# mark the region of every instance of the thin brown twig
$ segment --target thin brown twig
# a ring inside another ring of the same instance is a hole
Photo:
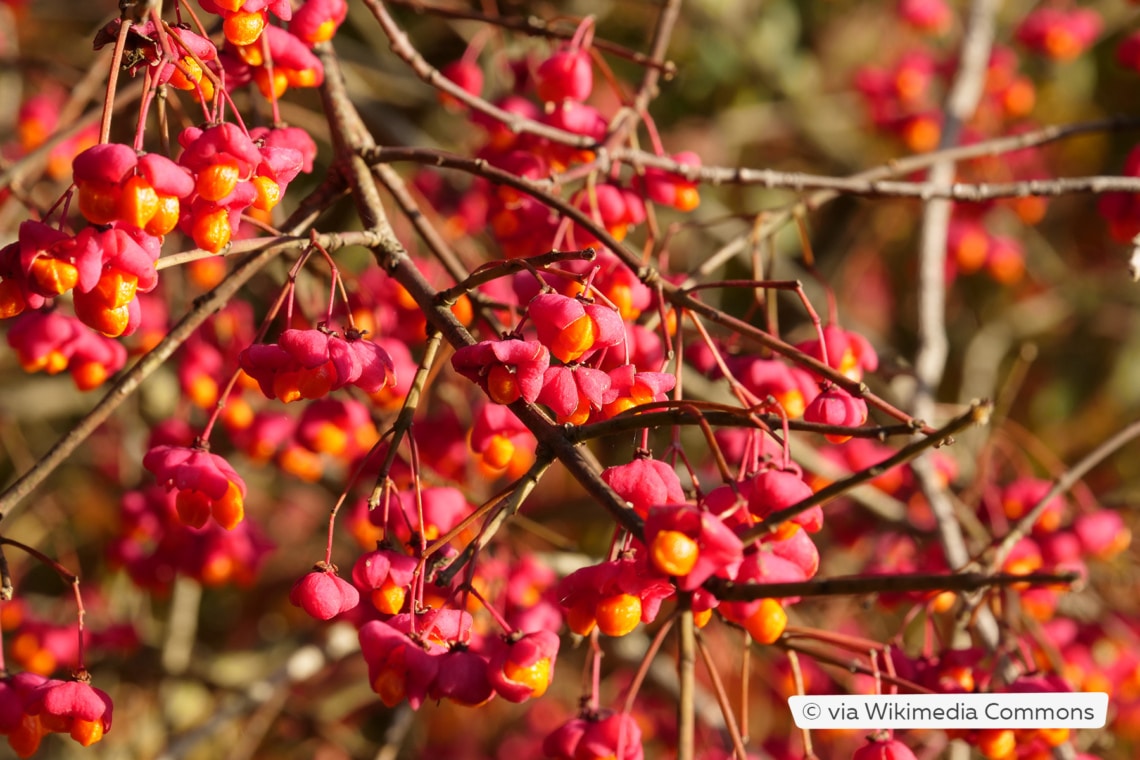
[[[616,148],[625,142],[648,108],[650,102],[658,93],[658,85],[662,71],[659,65],[646,67],[631,107],[620,112],[613,121],[603,142],[604,150]],[[667,50],[680,12],[681,0],[665,0],[658,15],[654,29],[649,55],[649,60],[658,64],[665,62]]]
[[[961,162],[977,158],[999,155],[1077,136],[1107,131],[1134,129],[1140,126],[1140,118],[1118,116],[1112,118],[1043,128],[1022,134],[999,137],[967,145],[953,146],[928,153],[895,159],[885,164],[850,175],[847,180],[869,183],[925,169],[942,160]],[[703,260],[683,285],[695,282],[697,277],[707,275],[747,249],[750,240],[768,238],[800,213],[817,209],[843,194],[838,188],[817,189],[805,199],[778,209],[765,212],[755,227],[746,234],[738,236]],[[648,160],[618,150],[606,156],[614,160],[625,159],[636,165],[639,160]],[[666,169],[682,174],[689,169],[681,164]],[[677,164],[671,159],[653,156],[652,161],[665,160],[672,164]]]
[[[779,415],[758,413],[753,410],[711,402],[688,400],[681,402],[669,400],[643,404],[606,420],[578,426],[567,433],[572,439],[579,442],[649,428],[682,425],[699,425],[702,417],[710,425],[718,427],[744,427],[778,429],[784,422]],[[787,420],[789,430],[825,435],[839,435],[883,441],[892,436],[912,435],[917,431],[913,424],[849,427],[797,420]]]
[[[840,596],[853,596],[871,594],[944,591],[967,592],[986,588],[1024,584],[1036,586],[1069,586],[1080,579],[1076,572],[1019,574],[996,574],[977,572],[956,573],[869,575],[829,578],[798,582],[737,584],[714,578],[705,584],[721,601],[751,601],[768,598]]]
[[[944,375],[949,346],[945,322],[946,284],[945,280],[946,244],[952,207],[949,200],[931,196],[925,202],[920,235],[918,285],[918,344],[914,360],[916,385],[912,405],[914,414],[928,418],[933,414],[937,391]],[[962,42],[958,66],[944,108],[944,124],[938,147],[947,148],[957,145],[962,127],[975,111],[982,94],[995,31],[994,27],[1000,0],[972,0]],[[946,562],[951,569],[963,568],[970,558],[962,528],[930,457],[917,459],[912,467],[935,519]],[[955,162],[944,159],[932,164],[928,182],[935,188],[950,187],[955,174]],[[995,619],[986,610],[977,620],[977,632],[989,649],[996,648],[1000,635]]]
[[[827,653],[808,647],[781,640],[775,643],[777,647],[808,656],[817,662],[839,668],[848,673],[873,674],[872,669],[859,663],[859,660],[845,660]],[[932,694],[939,693],[912,681],[900,677],[887,674],[879,674],[882,682],[903,688],[913,693],[926,694]]]
[[[735,756],[735,760],[747,760],[747,753],[742,735],[722,680],[717,670],[703,638],[702,633],[698,630],[695,637],[697,647],[706,670],[732,742]]]
[[[691,594],[685,594],[680,602],[678,639],[679,643],[678,662],[677,666],[679,690],[677,705],[677,760],[693,760],[695,749],[695,665],[696,653],[694,615],[691,605],[692,599]]]

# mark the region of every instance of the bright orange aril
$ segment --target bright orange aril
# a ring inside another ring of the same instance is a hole
[[[1013,755],[1017,747],[1016,737],[1012,729],[982,729],[978,732],[977,745],[978,749],[987,760],[1002,760]]]
[[[1029,114],[1035,107],[1036,95],[1035,89],[1031,81],[1025,78],[1020,78],[1014,81],[1002,95],[1001,99],[1002,105],[1007,115],[1011,117],[1020,117]]]
[[[411,293],[405,289],[402,285],[398,285],[394,292],[396,305],[402,309],[409,310],[418,310],[419,307]]]
[[[17,126],[17,135],[21,148],[26,152],[30,152],[44,143],[51,132],[44,123],[37,119],[26,119],[19,122]]]
[[[193,99],[197,102],[209,101],[215,98],[216,91],[215,86],[212,80],[204,76],[190,92]]]
[[[108,337],[118,337],[122,335],[129,323],[130,317],[127,305],[115,308],[109,308],[84,300],[89,306],[81,311],[77,305],[76,311],[78,316],[84,323]],[[77,298],[75,304],[81,303]]]
[[[229,481],[226,493],[219,499],[213,503],[211,511],[214,518],[224,529],[231,530],[241,522],[244,516],[244,501],[240,490],[235,483]]]
[[[839,365],[837,369],[840,373],[852,380],[859,381],[862,376],[855,353],[848,347],[840,358]]]
[[[678,210],[684,212],[692,211],[698,207],[700,203],[700,197],[698,189],[693,186],[680,186],[675,190],[674,207]]]
[[[516,447],[509,438],[500,434],[494,434],[482,455],[483,461],[487,466],[497,470],[505,469],[514,455]]]
[[[390,578],[385,580],[381,587],[373,590],[370,596],[372,602],[376,609],[383,613],[393,615],[398,614],[403,607],[406,597],[406,588],[396,585]]]
[[[753,639],[759,643],[770,644],[776,641],[783,632],[787,624],[787,614],[781,605],[775,599],[763,599],[755,610],[744,622],[744,626]]]
[[[157,206],[154,214],[146,224],[144,228],[147,233],[157,237],[163,237],[176,227],[180,216],[180,201],[176,196],[157,195]]]
[[[318,430],[313,442],[313,448],[320,453],[325,453],[338,457],[346,451],[348,440],[348,432],[331,422],[325,422]]]
[[[509,661],[504,666],[503,673],[509,680],[526,685],[531,689],[531,697],[537,698],[542,696],[549,687],[551,666],[549,658],[543,658],[528,666],[522,666]]]
[[[772,533],[772,541],[782,541],[787,540],[794,536],[802,527],[798,524],[789,520],[784,522],[780,523]],[[754,518],[758,522],[761,518]]]
[[[604,599],[597,604],[595,615],[599,630],[609,636],[618,637],[626,635],[635,629],[640,621],[642,608],[640,600],[636,595],[622,593]]]
[[[9,279],[0,281],[0,319],[7,319],[22,313],[27,306],[22,289],[17,281]]]
[[[566,621],[569,628],[575,633],[582,636],[589,635],[597,624],[597,619],[592,609],[588,609],[585,605],[579,605],[570,608],[566,613]]]
[[[379,437],[379,433],[373,424],[368,423],[361,425],[354,430],[351,437],[356,446],[366,450],[375,445]]]
[[[335,34],[338,28],[336,23],[332,18],[322,23],[306,37],[305,41],[310,45],[312,45],[330,40]]]
[[[198,63],[191,58],[184,56],[181,60],[181,68],[175,67],[169,80],[169,84],[174,87],[181,90],[191,90],[195,89],[196,85],[202,78],[202,70]]]
[[[221,553],[212,555],[204,564],[198,576],[199,580],[206,586],[218,587],[228,583],[234,576],[237,569],[232,558]]]
[[[906,145],[914,152],[927,152],[933,150],[937,147],[941,134],[941,125],[933,119],[928,117],[918,117],[909,122],[903,129],[903,138]]]
[[[1044,46],[1050,57],[1060,61],[1066,61],[1075,58],[1081,52],[1081,46],[1074,35],[1067,29],[1061,26],[1055,26],[1046,33],[1044,41]]]
[[[268,19],[264,11],[250,13],[246,12],[236,12],[226,18],[223,24],[223,31],[226,39],[235,45],[242,46],[251,45],[259,39]]]
[[[230,396],[220,416],[230,430],[247,430],[253,422],[255,414],[249,403],[243,398]]]
[[[1065,743],[1069,740],[1071,732],[1069,728],[1062,728],[1052,727],[1050,728],[1040,728],[1036,730],[1037,737],[1050,747],[1058,747]]]
[[[929,79],[923,72],[910,68],[903,68],[895,78],[895,88],[901,99],[905,101],[912,101],[920,97],[925,89]]]
[[[461,324],[468,326],[472,323],[474,316],[474,311],[470,299],[467,295],[461,295],[451,307],[452,313]]]
[[[536,460],[534,452],[530,451],[525,448],[517,448],[508,465],[505,473],[508,478],[515,480],[522,478],[530,469],[534,464]]]
[[[287,90],[290,83],[289,78],[285,72],[279,69],[274,69],[271,77],[266,67],[255,70],[254,80],[259,90],[266,99],[272,100],[282,97]]]
[[[991,277],[1000,284],[1011,285],[1019,281],[1024,274],[1025,268],[1024,260],[1017,256],[1007,256],[995,260],[987,261],[987,269]]]
[[[564,328],[554,340],[550,348],[551,353],[564,363],[572,362],[580,357],[593,346],[596,339],[596,325],[589,316],[584,314],[573,321]]]
[[[608,419],[630,409],[638,407],[638,405],[632,398],[626,397],[621,397],[603,406],[602,413]]]
[[[699,548],[696,541],[679,531],[666,530],[658,532],[651,543],[650,552],[654,566],[663,573],[670,576],[685,576],[692,570],[699,558]]]
[[[69,358],[56,349],[52,349],[51,351],[37,358],[27,361],[21,358],[21,365],[26,372],[34,372],[43,371],[50,375],[54,375],[66,370],[69,364]]]
[[[698,628],[702,628],[706,626],[711,619],[713,611],[711,608],[697,612],[694,612],[694,625]]]
[[[239,56],[243,61],[252,67],[261,67],[264,63],[264,55],[260,45],[255,44],[246,46],[237,46],[236,49]]]
[[[292,445],[283,450],[278,458],[278,464],[282,469],[307,482],[318,482],[325,471],[320,455],[311,452],[298,445]]]
[[[946,667],[939,674],[939,680],[949,680],[960,687],[967,692],[971,692],[975,689],[976,682],[972,668],[965,666]]]
[[[214,287],[224,279],[227,269],[224,257],[210,257],[189,262],[187,269],[188,276],[192,283],[202,289],[206,290]],[[253,381],[252,387],[256,387],[256,381]]]
[[[1016,214],[1022,223],[1029,226],[1035,225],[1043,219],[1046,212],[1048,203],[1046,199],[1041,197],[1026,197],[1014,199],[1010,202],[1013,207]]]
[[[138,279],[135,275],[118,270],[111,270],[103,273],[92,292],[97,294],[107,308],[116,309],[126,306],[136,297]]]
[[[774,398],[783,408],[788,417],[793,419],[801,417],[806,409],[806,402],[802,393],[796,389],[790,389],[782,392],[773,394]]]
[[[273,383],[273,391],[275,396],[283,403],[287,404],[301,399],[302,395],[299,387],[301,370],[293,370],[279,372],[274,376]]]
[[[587,422],[590,416],[592,408],[590,402],[585,398],[580,398],[577,406],[574,412],[568,415],[557,415],[557,422],[560,424],[583,425]]]
[[[80,182],[78,189],[78,205],[81,213],[88,221],[94,224],[108,224],[117,219],[119,211],[121,190],[117,185],[95,182]]]
[[[331,361],[314,368],[301,370],[298,374],[298,388],[303,398],[310,400],[320,398],[328,394],[335,380],[336,370]]]
[[[109,375],[107,368],[103,365],[97,362],[87,362],[71,368],[71,373],[74,381],[78,389],[82,391],[90,390],[103,384]]]
[[[617,308],[623,319],[629,321],[636,320],[642,311],[633,305],[633,299],[632,290],[630,286],[623,284],[617,284],[610,288],[606,294],[608,298]]]
[[[69,734],[72,738],[82,746],[87,747],[99,741],[103,738],[104,732],[102,720],[98,719],[91,721],[73,718],[70,729]]]
[[[146,227],[159,209],[159,198],[157,193],[143,177],[136,175],[129,178],[124,185],[120,194],[118,217],[125,222],[141,229]]]
[[[211,409],[218,400],[218,383],[215,383],[213,378],[208,375],[196,375],[186,386],[186,397],[199,409]]]
[[[283,72],[289,85],[297,88],[316,87],[318,80],[318,73],[316,69],[308,69],[294,70],[290,69]]]
[[[196,188],[200,197],[209,201],[216,202],[224,198],[232,193],[240,180],[240,169],[237,164],[230,161],[220,161],[205,168],[198,174]]]
[[[54,296],[59,295],[75,287],[78,281],[78,270],[74,265],[49,256],[38,256],[33,261],[29,274],[39,290],[45,294]]]
[[[392,667],[388,667],[378,673],[376,678],[372,683],[372,687],[385,705],[390,708],[394,708],[404,701],[406,695],[405,674],[397,671]]]
[[[502,365],[495,365],[489,371],[487,377],[487,386],[488,394],[492,400],[499,404],[509,404],[520,398],[521,393],[514,373],[508,368]]]
[[[954,251],[954,257],[960,271],[965,274],[969,274],[978,271],[984,264],[989,245],[989,239],[984,233],[975,230],[964,233]]]
[[[256,198],[253,204],[254,207],[265,211],[269,211],[277,205],[281,197],[281,190],[280,185],[269,177],[261,176],[256,176],[251,181],[256,192]]]
[[[212,253],[216,253],[222,250],[230,241],[232,233],[228,212],[225,208],[220,208],[198,215],[194,218],[191,227],[191,236],[197,246]]]
[[[953,608],[957,598],[955,592],[945,591],[936,595],[932,600],[930,604],[931,610],[938,613],[942,613],[947,612]]]

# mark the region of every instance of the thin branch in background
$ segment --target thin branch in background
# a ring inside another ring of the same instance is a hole
[[[958,162],[984,157],[996,156],[1072,137],[1105,132],[1140,128],[1140,118],[1117,116],[1112,118],[1047,127],[1017,135],[1003,136],[965,145],[945,147],[928,153],[899,158],[883,165],[852,174],[845,179],[863,182],[874,182],[923,170],[943,160]],[[831,188],[817,190],[805,199],[761,214],[756,223],[747,233],[739,235],[704,259],[682,283],[683,288],[718,270],[730,260],[745,252],[755,239],[768,239],[793,219],[797,213],[815,210],[844,194],[837,189]],[[687,168],[679,164],[676,168],[681,173]],[[614,158],[621,158],[623,154],[616,154]]]
[[[691,594],[685,594],[681,601],[678,631],[679,650],[677,667],[678,671],[679,695],[677,706],[678,735],[677,760],[693,760],[695,749],[695,663],[696,653],[694,615],[691,605],[692,599]]]
[[[786,652],[793,679],[793,683],[797,694],[802,696],[806,694],[803,676],[800,666],[797,652],[789,648]],[[803,749],[805,760],[817,760],[812,745],[810,729],[806,727],[801,729],[801,735],[804,749]]]
[[[681,0],[664,0],[655,24],[648,58],[654,65],[647,66],[643,73],[642,80],[635,94],[632,107],[619,112],[609,127],[608,133],[602,142],[604,150],[609,150],[624,143],[634,130],[646,111],[650,102],[658,93],[657,87],[673,31],[679,16]]]
[[[744,738],[738,725],[726,690],[702,636],[702,632],[698,629],[695,633],[695,642],[710,681],[732,743],[735,760],[747,760],[747,752],[744,745]],[[747,657],[748,650],[747,645],[744,650]]]
[[[435,365],[443,336],[437,332],[429,336],[424,353],[396,419],[391,426],[392,438],[389,442],[384,461],[379,468],[374,486],[368,499],[369,510],[375,510],[379,504],[402,441],[413,423],[430,372]]]
[[[6,602],[11,601],[14,597],[14,586],[9,567],[3,547],[0,543],[0,602]],[[4,669],[0,667],[0,673]]]
[[[946,264],[947,237],[952,207],[948,199],[925,200],[919,247],[918,300],[918,344],[915,357],[915,388],[912,409],[916,416],[930,418],[934,412],[936,394],[943,378],[949,345],[945,326]],[[973,115],[982,94],[994,37],[994,24],[1001,0],[972,0],[966,24],[957,70],[945,103],[943,124],[939,147],[945,149],[957,145],[962,125]],[[952,504],[936,474],[933,461],[929,457],[916,459],[912,468],[934,515],[946,562],[951,569],[963,568],[969,560],[969,552]],[[942,160],[932,165],[927,179],[935,187],[949,186],[954,179],[955,163],[951,160]],[[986,611],[977,621],[979,635],[991,651],[997,647],[999,636],[996,620]]]

